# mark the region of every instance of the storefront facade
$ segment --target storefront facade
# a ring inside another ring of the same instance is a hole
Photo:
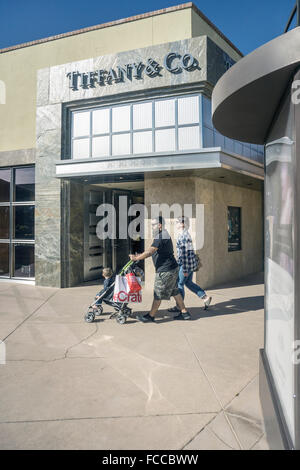
[[[34,106],[35,118],[35,136],[28,148],[29,136],[24,134],[24,127],[32,131],[32,124],[20,110],[10,109],[8,88],[7,127],[0,152],[0,199],[1,223],[0,248],[1,255],[0,278],[5,279],[26,279],[45,286],[67,287],[99,277],[103,266],[111,266],[117,271],[133,250],[141,250],[150,243],[151,235],[137,241],[120,235],[124,228],[119,218],[134,204],[145,204],[145,224],[151,219],[151,206],[165,204],[171,208],[169,219],[173,226],[173,205],[192,205],[191,218],[197,222],[196,207],[201,207],[200,216],[203,243],[198,248],[205,269],[196,274],[204,288],[262,270],[263,254],[262,201],[263,169],[263,147],[244,144],[224,137],[214,129],[211,119],[211,93],[217,81],[242,55],[191,3],[119,22],[109,26],[69,35],[41,44],[35,44],[15,50],[0,51],[1,67],[11,67],[14,61],[26,61],[33,49],[44,56],[32,69],[30,87],[36,91]],[[99,206],[111,203],[115,209],[117,224],[115,237],[102,240],[97,236],[97,226],[101,217]],[[83,44],[90,39],[90,49],[72,52],[71,42],[75,47],[81,35]],[[154,268],[146,263],[146,279],[150,286]],[[0,110],[3,123],[5,119],[5,104]],[[147,32],[148,22],[152,22],[152,36]],[[102,41],[96,42],[96,34],[102,35]],[[15,124],[14,137],[9,120]],[[174,26],[168,36],[166,26]],[[120,34],[123,27],[124,42]],[[35,174],[32,187],[33,169]]]

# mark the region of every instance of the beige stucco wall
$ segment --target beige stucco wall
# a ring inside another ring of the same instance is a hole
[[[190,7],[119,24],[63,38],[10,51],[0,54],[0,80],[6,84],[6,105],[0,105],[0,152],[35,148],[36,90],[36,82],[37,70],[52,66],[115,53],[181,40],[205,34],[216,40],[217,35],[213,29],[207,26],[205,22],[196,19],[197,14]],[[233,57],[233,51],[223,39],[220,44],[230,50],[229,54]]]
[[[234,60],[237,61],[241,59],[241,55],[229,45],[227,41],[226,41],[202,18],[192,9],[192,37],[196,37],[202,34],[206,35],[209,37],[222,49]]]
[[[150,205],[165,203],[171,205],[175,203],[182,204],[204,204],[204,246],[199,252],[203,266],[194,278],[204,289],[245,276],[252,273],[259,272],[263,269],[263,257],[262,252],[263,248],[262,207],[262,192],[196,177],[165,178],[161,179],[146,177],[145,182],[145,203],[150,215]],[[228,241],[227,210],[228,206],[242,207],[242,251],[228,252]],[[151,259],[145,261],[147,285],[151,286],[154,279],[154,270]],[[151,234],[146,243],[146,247],[151,244]],[[175,250],[175,237],[171,232],[174,245]]]
[[[191,29],[190,10],[180,11],[139,20],[64,38],[0,54],[0,78],[6,85],[6,104],[0,106],[0,151],[31,148],[35,147],[36,83],[36,70],[52,66],[123,51],[136,49],[171,41],[191,38]]]

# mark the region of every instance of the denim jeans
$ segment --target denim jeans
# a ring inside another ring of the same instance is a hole
[[[196,284],[192,282],[193,272],[188,273],[188,276],[184,276],[183,269],[181,265],[180,267],[178,279],[178,288],[181,294],[183,299],[184,299],[185,294],[184,290],[184,286],[185,286],[199,297],[202,298],[206,296],[205,292],[201,287]]]

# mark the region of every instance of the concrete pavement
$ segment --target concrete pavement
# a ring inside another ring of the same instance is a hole
[[[147,325],[130,318],[124,326],[109,318],[110,307],[105,306],[105,314],[89,325],[84,320],[84,313],[99,287],[90,285],[67,289],[44,288],[4,282],[0,283],[0,338],[6,346],[6,365],[0,365],[0,449],[198,449],[267,449],[258,394],[258,351],[263,345],[263,278],[260,274],[207,291],[214,297],[208,312],[194,294],[187,292],[186,303],[192,315],[192,321],[174,321],[166,310],[173,302],[163,302],[157,323]],[[146,312],[151,303],[152,291],[143,289],[143,302],[135,311]]]

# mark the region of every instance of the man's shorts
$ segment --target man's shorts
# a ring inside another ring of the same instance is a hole
[[[170,297],[178,295],[180,292],[177,286],[178,284],[178,279],[179,267],[174,268],[176,269],[166,272],[162,272],[156,273],[154,287],[154,300],[169,300]]]

